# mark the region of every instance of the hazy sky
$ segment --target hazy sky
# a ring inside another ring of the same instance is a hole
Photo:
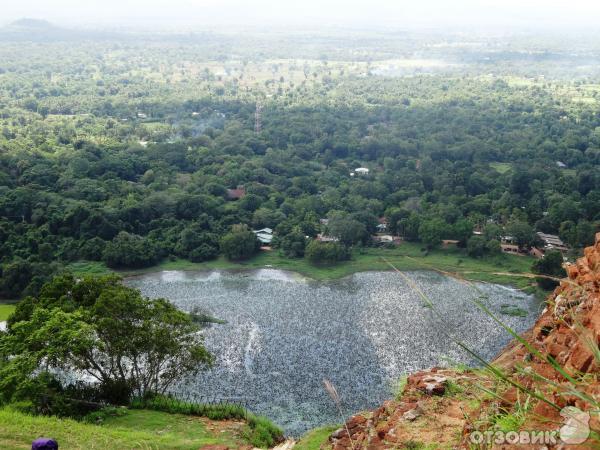
[[[156,24],[163,26],[216,27],[224,25],[280,25],[317,26],[331,25],[364,27],[449,26],[460,27],[465,25],[508,27],[597,27],[600,22],[600,0],[351,0],[254,0],[250,1],[234,0],[3,0],[0,12],[0,21],[5,23],[21,17],[41,18],[63,24],[136,25]]]

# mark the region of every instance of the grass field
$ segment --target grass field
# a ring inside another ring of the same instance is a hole
[[[498,173],[503,174],[509,171],[512,167],[510,163],[494,162],[490,163],[490,168],[491,167],[498,172]]]
[[[236,434],[235,430],[227,428],[228,432],[220,433],[218,427],[221,422],[208,422],[195,417],[144,410],[129,410],[122,416],[109,418],[100,425],[89,424],[66,419],[58,419],[54,417],[31,416],[4,407],[0,412],[0,448],[8,450],[31,448],[31,442],[38,437],[50,437],[57,440],[61,449],[84,449],[88,450],[123,449],[197,449],[208,444],[221,444],[234,448],[246,443]],[[210,431],[211,424],[217,424],[216,428]],[[228,426],[233,426],[230,422],[222,422]]]
[[[294,450],[320,450],[322,444],[326,443],[329,436],[332,432],[336,430],[340,426],[327,426],[325,427],[317,428],[308,432],[307,434],[300,439],[294,448]]]
[[[356,272],[379,270],[391,270],[390,263],[400,270],[435,270],[452,273],[465,279],[511,285],[523,289],[532,288],[533,280],[518,275],[529,273],[534,259],[528,256],[498,255],[493,257],[477,259],[467,256],[464,250],[456,248],[439,249],[424,253],[420,244],[405,242],[393,249],[373,248],[366,248],[360,251],[355,251],[352,259],[330,266],[316,266],[303,259],[291,259],[283,257],[276,251],[261,252],[249,260],[238,263],[228,261],[221,257],[215,260],[203,263],[195,263],[180,259],[165,262],[147,269],[132,271],[117,271],[124,276],[157,271],[172,270],[254,269],[269,267],[292,271],[316,280],[327,280],[340,278]],[[72,264],[69,268],[78,275],[91,274],[102,274],[111,272],[100,262],[80,262]]]
[[[0,304],[0,322],[2,321],[6,321],[9,315],[14,311],[15,307],[15,305],[11,304]]]

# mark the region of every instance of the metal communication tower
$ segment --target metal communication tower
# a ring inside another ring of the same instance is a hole
[[[257,100],[256,104],[255,117],[255,133],[258,134],[261,132],[262,125],[261,118],[262,109],[262,105]]]

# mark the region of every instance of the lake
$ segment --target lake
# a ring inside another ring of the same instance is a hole
[[[195,395],[243,398],[254,413],[265,415],[284,428],[288,434],[298,435],[312,427],[342,421],[321,384],[324,378],[331,380],[341,395],[346,414],[375,407],[392,395],[394,385],[404,374],[437,365],[476,364],[452,340],[459,339],[490,361],[510,340],[510,336],[472,302],[479,297],[504,322],[520,333],[533,324],[539,313],[539,304],[530,296],[505,286],[482,284],[471,285],[433,272],[406,272],[411,284],[395,272],[363,272],[336,281],[316,282],[288,272],[270,269],[234,272],[223,271],[197,272],[166,271],[129,278],[126,282],[151,298],[164,297],[186,312],[196,307],[216,318],[225,320],[227,324],[214,324],[204,330],[207,348],[216,355],[216,365],[211,370],[180,382],[173,391]],[[411,285],[418,287],[432,302],[433,308],[427,305]],[[505,313],[511,308],[521,315]]]

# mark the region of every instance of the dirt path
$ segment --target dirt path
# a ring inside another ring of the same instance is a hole
[[[289,450],[293,449],[296,443],[296,441],[292,439],[287,439],[286,441],[279,445],[273,448],[272,450]]]

